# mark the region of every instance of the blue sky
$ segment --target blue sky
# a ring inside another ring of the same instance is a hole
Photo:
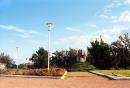
[[[91,44],[89,42],[97,38],[101,35],[106,42],[110,43],[115,40],[116,40],[119,35],[125,33],[130,33],[130,0],[0,0],[0,52],[4,52],[10,55],[16,62],[17,63],[21,63],[25,62],[27,58],[31,57],[32,53],[34,53],[40,47],[44,47],[46,50],[48,46],[48,34],[46,22],[52,22],[53,24],[53,28],[51,34],[51,51],[66,49],[70,48],[70,47],[78,49],[84,49]],[[18,58],[16,52],[16,47],[20,47],[19,49],[19,53]]]

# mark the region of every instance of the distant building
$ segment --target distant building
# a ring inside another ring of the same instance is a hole
[[[5,69],[6,67],[6,65],[2,63],[0,63],[0,69]]]
[[[77,59],[76,57],[77,61],[78,62],[85,62],[87,57],[87,51],[79,49],[77,52]]]
[[[87,57],[87,51],[80,49],[78,51],[77,49],[76,57],[77,58],[75,58],[77,62],[85,62]],[[68,56],[69,54],[69,52],[67,51],[62,51],[63,56]]]
[[[87,50],[79,49],[80,50],[75,50],[73,53],[75,57],[75,61],[78,62],[82,62],[82,63],[86,62],[87,56]],[[55,54],[57,55],[53,55],[53,57],[56,57],[58,59],[68,59],[70,54],[70,52],[68,51],[60,51],[62,52]]]

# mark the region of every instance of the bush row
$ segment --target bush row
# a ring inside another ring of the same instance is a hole
[[[0,70],[0,74],[4,74],[17,75],[32,75],[45,76],[60,76],[65,75],[63,74],[67,71],[65,69],[59,68],[50,68],[48,72],[48,69],[32,69],[28,70],[18,69],[19,70],[15,69],[2,69]]]

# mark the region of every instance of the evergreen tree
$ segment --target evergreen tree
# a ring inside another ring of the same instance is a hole
[[[88,50],[90,55],[89,56],[91,55],[91,58],[88,58],[92,60],[89,60],[91,64],[97,67],[97,68],[104,69],[109,69],[111,66],[110,49],[110,46],[106,43],[104,42],[102,38],[99,39],[101,40],[97,40],[96,38],[96,40],[91,42],[91,47],[88,47]]]
[[[38,52],[37,50],[36,53],[34,53],[30,59],[31,62],[32,60],[34,68],[43,68],[47,67],[48,61],[47,57],[48,59],[48,54],[47,50],[46,50],[43,48],[39,48]]]

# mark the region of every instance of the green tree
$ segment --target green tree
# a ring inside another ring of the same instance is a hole
[[[12,58],[8,55],[4,54],[6,53],[1,53],[0,56],[0,63],[3,63],[7,65],[14,64],[15,63]]]
[[[120,68],[120,67],[124,68],[128,66],[130,66],[130,39],[128,35],[128,33],[126,34],[122,35],[124,36],[119,36],[118,40],[112,43],[111,46],[111,53],[113,60],[113,64],[115,68]]]
[[[77,58],[77,50],[71,48],[69,49],[68,58],[68,64],[67,65],[70,70],[72,69],[73,65],[77,63],[76,58],[77,60],[76,56]]]
[[[88,47],[89,54],[88,52],[89,56],[88,54],[89,58],[88,56],[89,60],[88,61],[93,65],[100,69],[109,69],[111,66],[111,61],[112,61],[110,57],[110,46],[106,43],[104,42],[102,38],[99,39],[101,40],[96,40],[91,42],[91,47]]]
[[[46,50],[43,48],[39,48],[38,52],[37,50],[36,53],[34,53],[30,59],[31,62],[32,60],[34,68],[43,68],[47,67],[48,59],[47,60],[48,54],[47,50]]]
[[[70,71],[72,67],[76,62],[76,60],[77,50],[71,48],[67,51],[68,50],[65,51],[63,50],[59,52],[57,51],[53,54],[55,54],[55,57],[53,57],[51,63],[56,66],[58,67],[62,67],[68,69],[66,70]]]

